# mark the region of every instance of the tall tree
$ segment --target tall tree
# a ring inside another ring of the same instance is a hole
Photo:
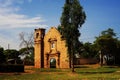
[[[68,48],[68,52],[70,63],[70,67],[72,67],[72,72],[74,72],[74,53],[75,55],[78,51],[78,49],[77,49],[79,45],[78,46],[79,38],[80,34],[79,29],[85,21],[86,17],[86,16],[85,12],[84,12],[82,7],[79,2],[79,0],[66,0],[65,4],[64,5],[62,14],[61,19],[61,27],[60,25],[59,29],[61,33],[65,39],[66,41],[66,45]]]

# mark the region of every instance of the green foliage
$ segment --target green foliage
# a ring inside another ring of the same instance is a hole
[[[25,53],[23,52],[27,51],[27,48],[21,48],[19,51],[20,54]]]
[[[83,46],[83,51],[79,54],[82,56],[80,57],[89,58],[90,54],[89,55],[91,43],[87,42],[88,43],[84,43]]]
[[[31,48],[21,48],[19,51],[20,54],[28,54],[24,60],[24,64],[27,65],[33,65],[34,63],[34,47],[29,47]]]
[[[19,51],[12,49],[6,49],[8,50],[4,50],[4,55],[6,56],[7,60],[10,59],[17,59],[19,54]]]
[[[18,56],[19,56],[19,51],[13,49],[9,49],[5,50],[4,49],[0,47],[0,63],[3,64],[21,64],[22,62]]]
[[[78,42],[79,44],[79,39],[78,39],[80,35],[78,28],[82,26],[82,25],[85,21],[86,17],[85,12],[84,13],[83,9],[78,0],[66,0],[66,3],[64,5],[62,14],[61,19],[61,26],[58,27],[59,30],[65,39],[66,41],[66,46],[68,47],[68,51],[70,60],[70,65],[72,61],[73,63],[73,60],[74,54],[78,53],[78,49],[79,45]]]
[[[2,64],[6,62],[5,58],[6,58],[3,52],[4,52],[4,50],[1,46],[0,48],[0,63]]]
[[[120,40],[118,40],[118,37],[117,39],[116,34],[113,29],[109,28],[107,30],[103,31],[102,31],[100,36],[96,37],[96,39],[93,44],[88,42],[83,44],[83,51],[81,53],[81,57],[88,58],[95,58],[99,59],[99,51],[102,51],[102,55],[110,55],[114,56],[115,60],[114,62],[114,60],[112,61],[116,64],[120,64],[120,56],[119,58],[120,54]],[[109,63],[109,61],[106,62]]]
[[[108,54],[106,53],[113,54],[114,54],[115,50],[117,47],[116,42],[118,41],[116,40],[118,39],[114,38],[115,34],[113,30],[114,29],[110,29],[109,27],[109,29],[101,32],[101,36],[97,37],[96,38],[95,44],[98,46],[99,50],[102,50],[103,52],[103,54]]]
[[[21,64],[22,63],[19,57],[18,58],[19,54],[19,51],[12,49],[6,49],[8,50],[4,50],[4,54],[6,58],[5,57],[6,61],[6,63],[4,60],[4,63],[9,64]]]
[[[0,49],[0,54],[2,54],[4,50],[1,46]]]
[[[83,44],[83,48],[85,49],[81,52],[81,57],[88,58],[98,58],[98,56],[96,48],[94,44],[87,42]]]
[[[71,22],[74,26],[75,24],[75,28],[76,26],[77,28],[82,26],[82,25],[85,21],[86,17],[85,12],[84,12],[82,7],[79,2],[79,0],[72,0],[71,3],[72,3],[71,6],[71,13],[70,11],[71,15],[70,13],[71,17]]]
[[[115,54],[116,58],[115,62],[117,62],[115,63],[120,65],[120,40],[118,40],[117,43],[117,49]]]
[[[120,47],[119,41],[116,37],[116,34],[113,29],[109,28],[107,30],[103,31],[102,31],[100,36],[96,37],[96,41],[94,43],[95,46],[96,44],[97,50],[102,52],[102,55],[111,55],[115,57],[115,63],[120,61],[119,56],[118,58],[120,51],[119,45]]]
[[[116,33],[114,33],[114,30],[110,28],[109,28],[106,30],[101,32],[101,35],[108,37],[114,38],[112,37],[116,36]]]

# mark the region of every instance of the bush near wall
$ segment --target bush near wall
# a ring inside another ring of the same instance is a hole
[[[0,72],[24,72],[24,65],[20,64],[4,64],[0,65]]]

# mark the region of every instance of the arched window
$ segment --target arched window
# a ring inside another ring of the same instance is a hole
[[[40,37],[39,36],[39,33],[36,33],[36,38]]]
[[[54,49],[55,47],[55,43],[53,41],[51,44],[51,49]]]

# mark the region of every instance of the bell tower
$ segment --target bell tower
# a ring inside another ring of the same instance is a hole
[[[34,63],[36,69],[37,68],[44,68],[44,41],[45,29],[43,28],[38,28],[40,29],[35,29],[34,34],[34,59],[35,63],[34,61],[35,65]]]

